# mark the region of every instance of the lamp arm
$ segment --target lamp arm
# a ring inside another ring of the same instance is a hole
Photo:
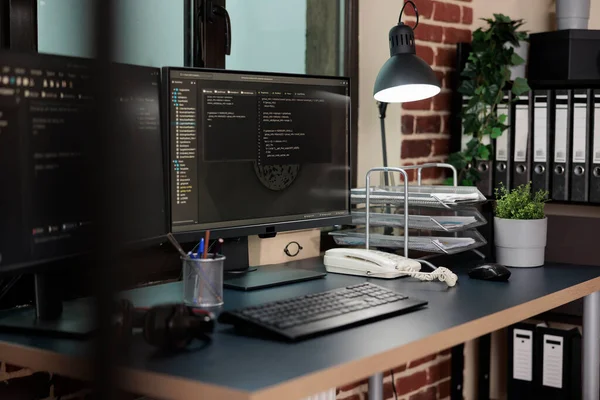
[[[401,23],[401,19],[405,8],[407,4],[411,4],[415,12],[416,19],[416,23],[415,24],[412,28],[414,30],[418,26],[419,20],[419,15],[418,10],[416,6],[413,1],[409,0],[406,0],[400,12],[399,18],[398,21],[399,25]]]

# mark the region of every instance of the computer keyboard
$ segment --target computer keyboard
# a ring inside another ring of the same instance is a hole
[[[293,341],[305,339],[370,321],[384,318],[414,310],[427,304],[427,302],[411,298],[393,291],[371,283],[363,283],[343,288],[331,290],[283,300],[223,313],[219,317],[219,322],[233,325],[243,333],[255,334],[262,336],[273,336],[286,340]]]

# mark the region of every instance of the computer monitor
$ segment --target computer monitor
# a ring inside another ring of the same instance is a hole
[[[168,124],[171,231],[183,241],[198,239],[203,231],[210,230],[213,237],[247,236],[252,234],[272,235],[278,232],[348,223],[350,218],[350,87],[348,78],[184,68],[164,68],[163,73],[163,96],[167,103],[165,120]]]
[[[36,300],[37,314],[42,320],[59,318],[62,309],[60,295],[48,281],[54,268],[62,267],[62,260],[85,254],[92,249],[96,223],[93,197],[101,189],[93,179],[92,169],[100,167],[93,164],[90,150],[95,141],[90,139],[96,132],[95,67],[92,60],[50,55],[1,52],[0,59],[0,189],[0,274],[36,272]],[[160,70],[155,68],[114,64],[110,75],[114,81],[110,107],[111,131],[118,149],[119,177],[110,195],[117,207],[121,244],[148,243],[163,239],[167,232],[166,193],[164,138],[161,134],[160,105]],[[46,327],[34,318],[20,314],[15,321],[1,317],[0,325],[18,330],[32,321],[34,329],[43,331]],[[77,324],[51,325],[52,330],[71,329],[76,336],[80,328]],[[126,190],[115,190],[124,186]]]
[[[91,231],[93,227],[90,185],[90,168],[96,168],[87,162],[86,148],[91,142],[86,141],[93,132],[94,110],[93,65],[91,60],[51,55],[2,52],[0,66],[0,186],[3,192],[0,201],[0,272],[18,270],[82,253],[89,249]],[[160,70],[155,68],[114,64],[112,77],[116,80],[111,116],[123,160],[123,178],[128,190],[118,195],[122,214],[123,241],[130,243],[164,237],[167,232],[165,158],[160,118]]]

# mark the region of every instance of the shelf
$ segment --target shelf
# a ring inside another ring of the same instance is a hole
[[[409,210],[409,218],[408,216],[409,229],[427,230],[445,232],[457,232],[475,228],[486,224],[487,222],[480,212],[473,209],[454,210],[442,209],[421,209],[414,207]],[[404,228],[404,214],[379,212],[382,208],[378,207],[376,208],[371,208],[370,221],[370,226],[387,226]],[[352,223],[355,225],[364,225],[366,222],[366,214],[363,207],[363,209],[352,212]]]
[[[409,186],[408,191],[408,200],[410,206],[418,206],[435,208],[456,209],[475,206],[486,202],[487,200],[476,187],[470,187],[460,186],[456,187],[448,186],[437,186]],[[379,204],[404,205],[404,186],[387,186],[389,187],[372,188],[369,196],[370,204]],[[366,204],[366,190],[362,188],[351,190],[351,196],[352,204]],[[463,200],[452,201],[451,195],[462,195]]]
[[[488,243],[479,232],[475,230],[469,230],[444,236],[441,232],[431,236],[418,236],[408,235],[409,250],[413,250],[431,253],[444,254],[454,254],[478,248]],[[375,247],[395,249],[402,249],[404,246],[404,237],[401,235],[394,235],[384,234],[385,227],[379,227],[371,228],[370,242],[370,246]],[[365,236],[365,230],[362,226],[361,228],[350,229],[335,231],[329,233],[338,245],[355,246],[359,246],[363,247],[366,245]],[[460,246],[455,246],[460,242],[464,244]],[[396,227],[395,231],[399,231]]]

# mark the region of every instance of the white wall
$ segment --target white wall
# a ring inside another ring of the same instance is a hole
[[[396,0],[377,0],[377,7],[373,6],[373,0],[359,0],[359,95],[358,128],[358,186],[364,186],[363,178],[370,167],[382,166],[382,157],[378,109],[373,96],[373,86],[379,69],[389,57],[388,32],[396,24],[402,3]],[[387,110],[386,127],[387,135],[388,161],[389,165],[400,165],[400,121],[401,109],[400,104],[390,104]],[[374,177],[374,184],[378,181],[378,177]]]
[[[306,0],[227,0],[227,9],[230,15],[232,27],[232,47],[231,56],[226,57],[226,69],[296,73],[305,73],[306,35]]]

